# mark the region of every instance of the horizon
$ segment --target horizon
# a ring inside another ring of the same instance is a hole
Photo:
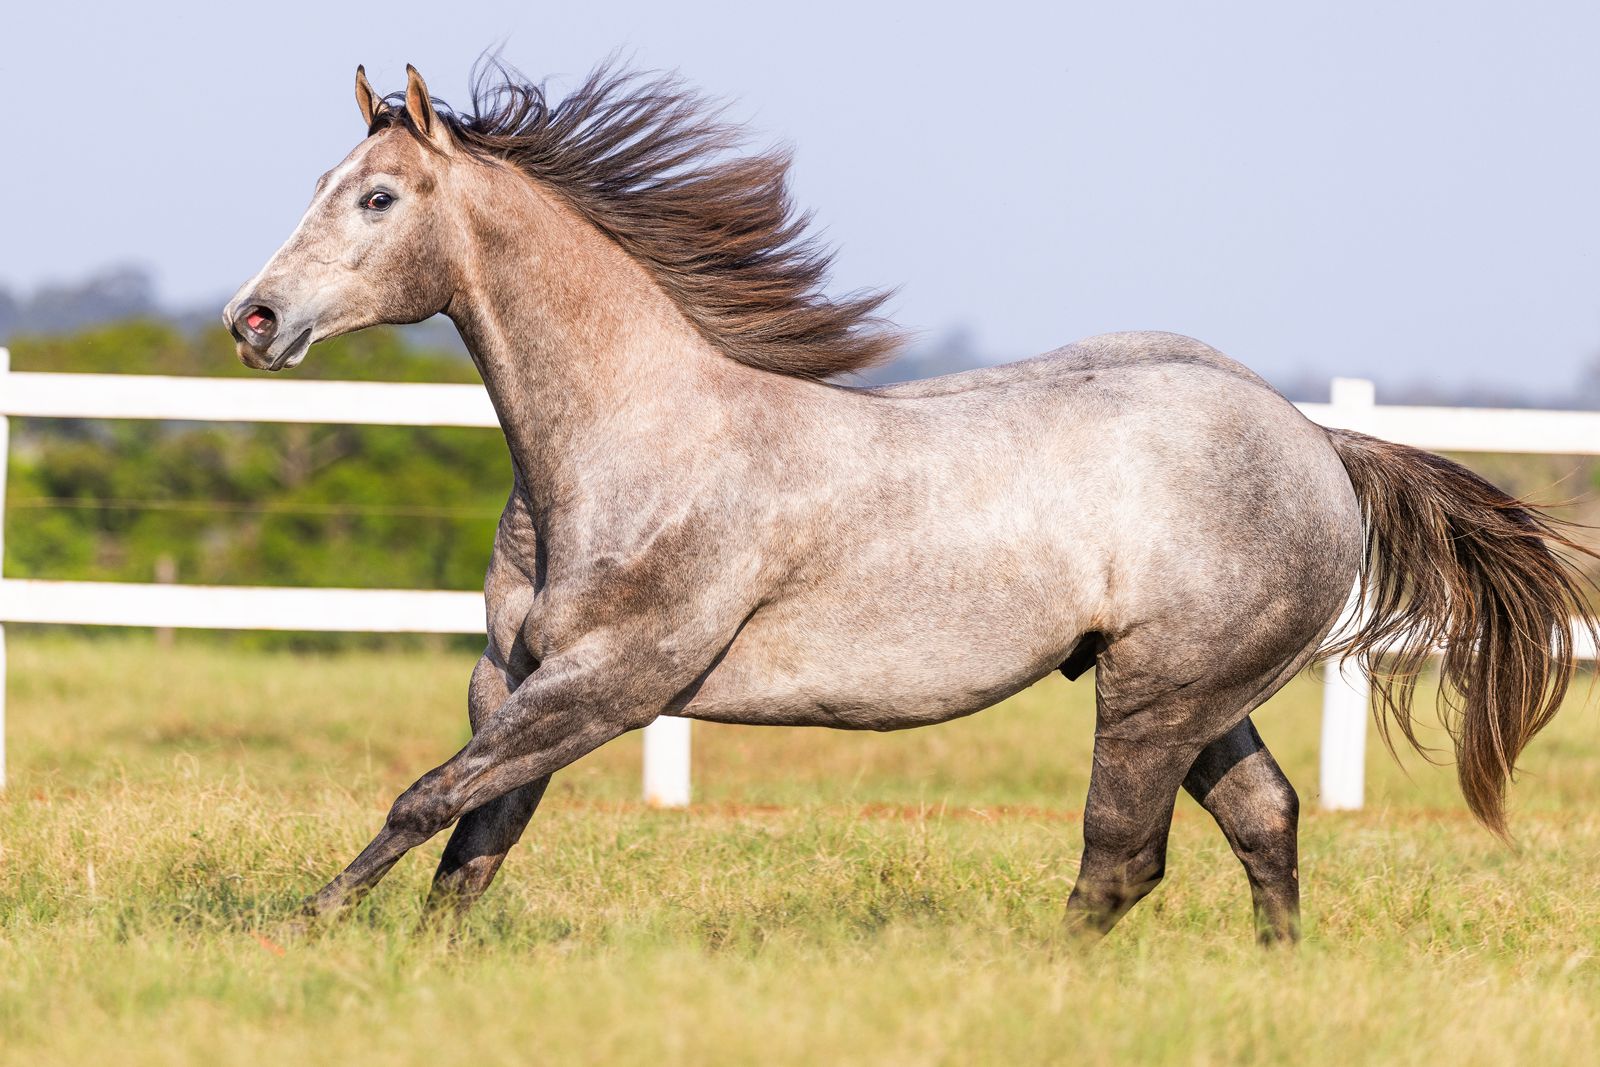
[[[49,283],[21,297],[0,284],[0,346],[32,337],[68,337],[82,332],[129,321],[150,320],[166,323],[186,334],[198,330],[224,335],[210,304],[185,307],[166,306],[159,300],[150,274],[141,267],[126,265],[94,273],[76,283]],[[1493,383],[1377,380],[1380,402],[1470,407],[1600,409],[1600,364],[1598,360],[1580,380],[1577,391],[1565,393],[1524,389]],[[872,385],[937,376],[1007,362],[1007,358],[983,354],[969,325],[957,323],[932,336],[913,337],[889,360],[843,376],[842,382]],[[439,352],[467,361],[471,356],[452,322],[441,314],[419,323],[371,327],[397,331],[415,350]],[[1267,379],[1275,388],[1294,401],[1326,401],[1333,376],[1305,370]]]

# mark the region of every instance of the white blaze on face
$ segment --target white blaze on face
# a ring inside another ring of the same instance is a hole
[[[377,138],[369,137],[354,149],[349,156],[328,174],[294,230],[256,275],[239,288],[227,304],[230,317],[244,299],[255,296],[266,280],[287,275],[295,279],[294,290],[315,293],[320,287],[318,282],[327,280],[318,277],[328,267],[337,263],[339,257],[325,258],[314,253],[315,238],[304,234],[310,227],[327,226],[330,221],[322,218],[332,196],[351,196],[344,182],[361,168],[365,156],[377,142]],[[315,309],[302,306],[291,310],[297,319],[314,316]],[[279,263],[292,254],[299,257],[299,262]],[[330,232],[328,239],[340,241],[343,235]],[[276,297],[293,297],[295,293],[275,292]]]

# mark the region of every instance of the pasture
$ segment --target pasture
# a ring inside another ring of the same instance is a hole
[[[0,1063],[224,1064],[257,1062],[782,1064],[845,1063],[1588,1063],[1600,1040],[1600,731],[1587,676],[1554,726],[1531,746],[1511,804],[1518,849],[1509,851],[1467,819],[1451,773],[1408,756],[1402,771],[1372,741],[1367,811],[1331,816],[1315,809],[1319,683],[1302,676],[1257,714],[1260,728],[1301,793],[1306,942],[1297,952],[1262,952],[1252,942],[1245,876],[1207,816],[1183,797],[1174,828],[1167,881],[1097,947],[1065,937],[1060,918],[1078,858],[1092,727],[1092,683],[1051,679],[979,717],[891,736],[695,726],[696,806],[686,812],[654,812],[638,804],[639,742],[625,737],[563,773],[494,887],[456,936],[416,926],[443,836],[408,858],[345,923],[298,936],[286,920],[369,837],[397,791],[465,740],[464,688],[473,653],[417,649],[304,655],[183,639],[167,649],[140,635],[91,638],[52,631],[10,637],[10,790],[0,798]]]

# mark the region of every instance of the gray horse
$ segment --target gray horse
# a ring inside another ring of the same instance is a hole
[[[273,372],[297,365],[313,342],[369,326],[449,315],[465,338],[500,419],[516,472],[486,577],[488,646],[470,680],[471,742],[397,798],[379,835],[307,905],[316,916],[346,908],[408,851],[455,822],[429,902],[462,910],[482,894],[532,815],[554,771],[662,714],[731,723],[887,730],[937,723],[982,710],[1059,669],[1073,679],[1096,666],[1097,725],[1081,869],[1066,909],[1080,929],[1103,933],[1160,880],[1176,791],[1185,787],[1214,816],[1247,871],[1263,939],[1293,939],[1298,928],[1297,797],[1250,722],[1250,713],[1316,656],[1359,576],[1371,611],[1343,650],[1357,656],[1399,644],[1386,706],[1409,738],[1412,681],[1423,659],[1441,645],[1462,787],[1470,808],[1502,833],[1504,790],[1518,752],[1557,709],[1572,672],[1572,616],[1591,626],[1571,569],[1550,548],[1577,548],[1545,519],[1456,464],[1428,453],[1314,425],[1257,376],[1198,341],[1159,332],[1099,336],[1022,363],[875,390],[829,382],[891,353],[898,339],[873,316],[882,296],[830,300],[820,292],[828,262],[787,200],[785,156],[735,153],[741,138],[674,80],[600,71],[559,104],[499,67],[476,78],[470,117],[434,102],[414,69],[404,93],[380,99],[358,68],[357,99],[368,136],[322,179],[298,229],[224,311],[244,363]]]

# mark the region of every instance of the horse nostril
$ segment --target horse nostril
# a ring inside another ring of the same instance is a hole
[[[255,305],[246,312],[246,323],[252,331],[262,333],[267,332],[275,323],[275,317],[271,310],[259,305]]]
[[[234,328],[235,335],[241,335],[258,345],[268,343],[275,334],[277,327],[277,319],[275,313],[267,305],[253,304],[244,308],[235,319]]]

